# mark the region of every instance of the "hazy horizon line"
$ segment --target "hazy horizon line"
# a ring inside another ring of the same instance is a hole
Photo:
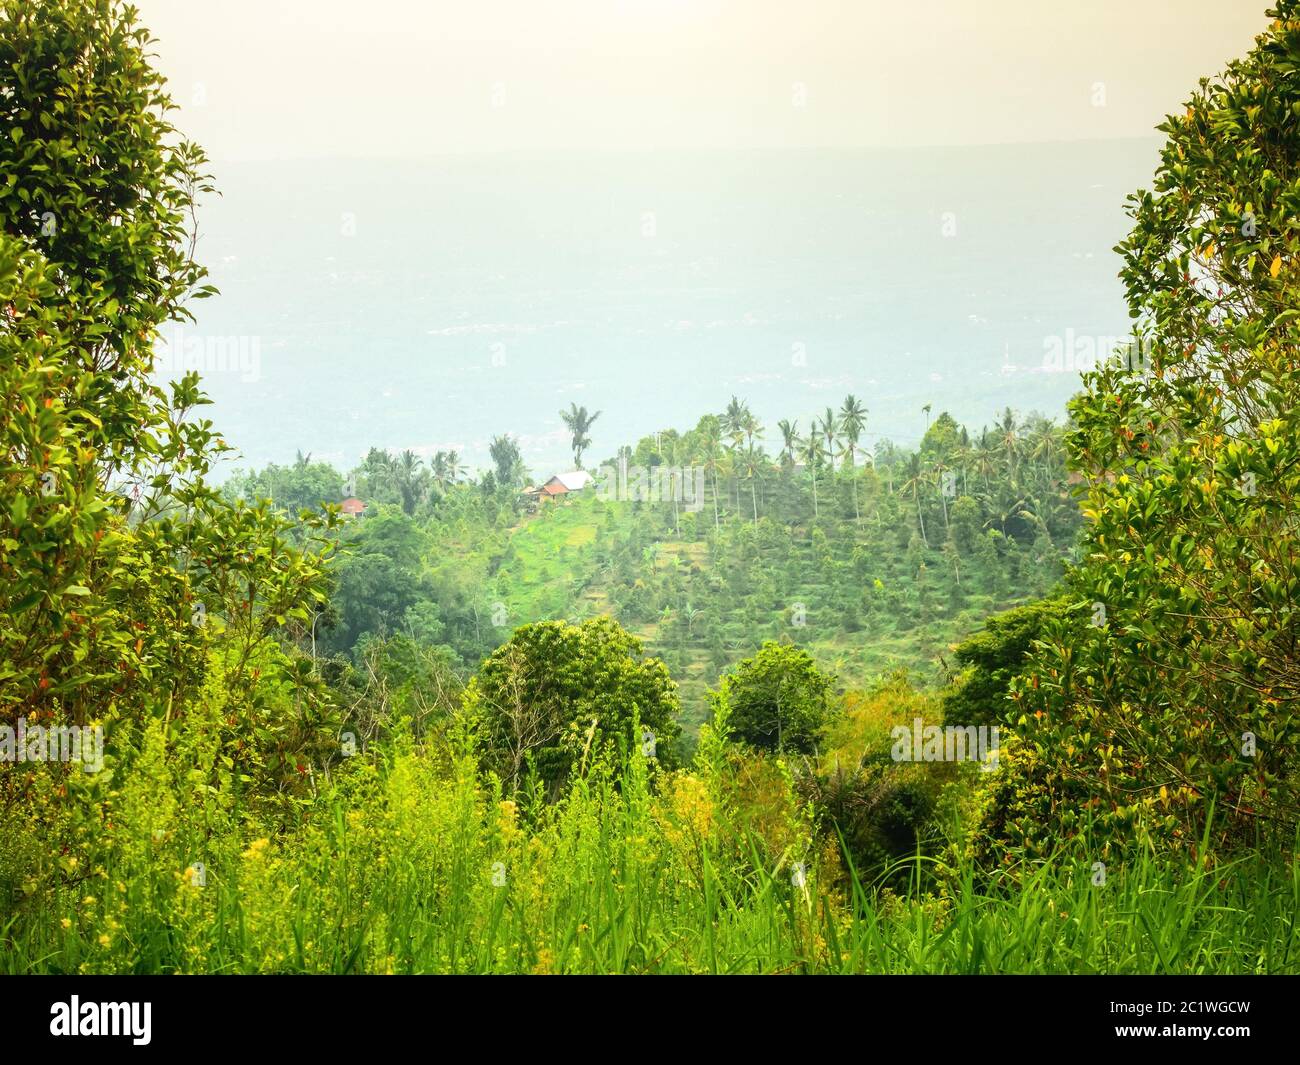
[[[366,156],[335,154],[268,156],[209,156],[209,163],[339,162],[418,162],[442,159],[493,158],[551,158],[568,156],[720,155],[842,153],[869,153],[898,154],[939,151],[970,151],[1001,148],[1025,148],[1073,145],[1160,142],[1162,134],[1154,128],[1150,134],[1107,137],[1089,137],[946,144],[883,145],[763,146],[728,147],[685,146],[640,148],[615,146],[548,149],[518,148],[454,150],[405,155],[372,155]]]

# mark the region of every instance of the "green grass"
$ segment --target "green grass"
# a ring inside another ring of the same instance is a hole
[[[789,794],[769,799],[764,820],[731,810],[723,781],[707,768],[651,785],[645,763],[633,763],[618,786],[605,774],[580,782],[556,805],[516,811],[480,780],[470,757],[406,752],[385,769],[358,767],[343,791],[317,806],[298,831],[263,842],[205,816],[125,797],[118,810],[118,839],[105,853],[86,855],[97,871],[86,882],[37,894],[0,922],[0,970],[10,972],[1109,973],[1271,973],[1300,971],[1300,867],[1292,859],[1252,857],[1202,870],[1147,858],[1112,865],[1098,887],[1087,859],[1046,864],[1015,881],[980,882],[970,869],[956,873],[949,891],[894,895],[862,882],[824,837],[815,837]],[[206,885],[194,886],[183,870],[196,853],[205,857]],[[804,887],[791,874],[795,861],[808,863]],[[141,778],[138,799],[162,782]],[[918,875],[931,871],[928,861],[909,863]]]
[[[496,574],[494,587],[508,609],[513,624],[555,619],[568,620],[575,610],[575,589],[594,577],[595,561],[590,549],[598,534],[598,517],[593,515],[590,501],[575,501],[558,505],[546,504],[538,514],[525,518],[510,534],[511,557]]]

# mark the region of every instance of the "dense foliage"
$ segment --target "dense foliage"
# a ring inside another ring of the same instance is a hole
[[[284,523],[265,507],[232,507],[202,480],[222,445],[195,411],[203,401],[193,374],[164,390],[152,380],[153,342],[162,323],[185,315],[184,300],[205,294],[185,226],[202,182],[202,153],[175,137],[165,118],[169,103],[145,55],[148,39],[127,7],[102,0],[92,4],[6,3],[0,39],[5,135],[0,137],[0,353],[5,402],[0,415],[0,470],[7,490],[0,511],[0,722],[7,730],[88,727],[108,734],[106,767],[94,775],[66,762],[27,763],[8,750],[0,766],[0,889],[6,901],[80,882],[92,873],[79,858],[89,840],[111,835],[114,814],[146,733],[186,735],[202,721],[221,756],[208,783],[244,790],[257,807],[281,808],[304,790],[302,767],[320,749],[328,708],[286,639],[325,593],[324,570],[333,542],[319,539],[307,553],[289,547]],[[318,518],[297,532],[299,538],[327,530]]]
[[[169,102],[131,8],[114,0],[4,0],[0,22],[0,477],[0,970],[20,972],[824,972],[1293,971],[1297,968],[1295,518],[1300,479],[1295,261],[1300,250],[1300,0],[1284,1],[1255,49],[1171,117],[1154,191],[1136,195],[1123,275],[1142,343],[1086,377],[1066,427],[1008,411],[975,435],[941,413],[911,450],[868,439],[868,404],[851,395],[807,427],[783,418],[777,448],[744,402],[625,447],[599,469],[667,470],[668,498],[606,498],[598,489],[539,503],[515,440],[494,437],[491,469],[471,474],[458,454],[370,453],[348,472],[305,457],[208,485],[224,445],[204,418],[198,379],[158,386],[152,349],[160,328],[210,292],[192,255],[204,157],[168,124]],[[103,762],[17,758],[13,732],[77,728],[103,739]],[[600,414],[573,405],[564,415],[579,464]],[[972,756],[955,743],[1004,734]]]
[[[736,738],[756,748],[783,753],[787,752],[808,754],[814,752],[831,715],[831,696],[835,680],[819,670],[811,657],[796,647],[767,641],[754,656],[743,661],[723,679],[713,698],[714,706],[725,705],[730,709],[730,725]]]
[[[509,640],[486,659],[468,686],[465,702],[471,713],[481,713],[492,766],[512,792],[522,784],[525,770],[534,771],[552,791],[593,761],[617,751],[639,727],[642,731],[638,745],[645,755],[675,764],[678,704],[675,686],[662,662],[642,656],[641,643],[608,618],[593,618],[576,627],[560,622],[539,622],[517,628]]]
[[[520,624],[559,618],[575,623],[602,614],[614,617],[668,665],[682,687],[685,721],[692,732],[708,714],[707,692],[723,673],[768,640],[792,640],[827,657],[850,683],[868,684],[901,662],[937,680],[947,647],[989,612],[1050,591],[1072,554],[1080,517],[1065,488],[1061,429],[1038,417],[1022,419],[1009,410],[976,439],[941,413],[914,453],[879,443],[871,466],[855,441],[868,413],[852,396],[844,404],[857,421],[831,411],[812,439],[837,454],[801,468],[792,450],[770,458],[759,443],[763,430],[739,398],[730,404],[744,431],[726,440],[717,435],[725,420],[709,414],[689,433],[663,432],[621,452],[625,467],[673,480],[669,491],[644,497],[596,488],[540,507],[519,493],[524,477],[516,443],[496,437],[494,468],[474,477],[439,454],[426,466],[418,456],[372,450],[361,465],[344,473],[300,454],[292,466],[233,473],[223,489],[231,500],[268,500],[288,518],[355,492],[368,509],[344,530],[332,604],[312,628],[322,652],[355,657],[369,639],[401,634],[453,656],[465,677]]]
[[[1210,824],[1218,843],[1250,843],[1262,832],[1293,842],[1300,809],[1296,760],[1300,575],[1295,508],[1300,485],[1300,331],[1297,214],[1300,209],[1300,21],[1295,3],[1285,2],[1252,52],[1200,88],[1161,128],[1167,137],[1153,189],[1131,197],[1133,232],[1120,247],[1131,314],[1139,328],[1139,347],[1086,377],[1083,391],[1071,405],[1070,456],[1085,481],[1087,528],[1082,561],[1068,582],[1076,621],[1056,625],[1016,693],[1026,737],[1040,760],[1048,804],[1081,803],[1096,819],[1115,822],[1117,841],[1125,843],[1155,835],[1198,847]]]

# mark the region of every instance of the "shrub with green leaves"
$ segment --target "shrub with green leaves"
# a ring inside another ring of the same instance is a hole
[[[1070,463],[1084,478],[1087,529],[1082,562],[1069,582],[1077,625],[1056,624],[1016,690],[1025,735],[1097,812],[1126,834],[1135,817],[1184,844],[1196,845],[1211,802],[1218,812],[1215,841],[1254,840],[1259,831],[1277,831],[1290,840],[1300,812],[1297,742],[1300,738],[1300,542],[1296,522],[1300,481],[1300,156],[1300,3],[1284,0],[1249,54],[1200,87],[1160,128],[1167,138],[1153,187],[1129,198],[1134,230],[1118,249],[1139,345],[1085,378],[1085,390],[1071,403]]]
[[[114,1],[8,0],[0,17],[0,380],[6,398],[0,416],[0,724],[103,726],[107,743],[106,769],[94,779],[69,763],[0,763],[0,840],[13,840],[38,817],[48,854],[6,849],[0,861],[23,886],[24,904],[41,905],[44,892],[87,875],[76,863],[85,828],[107,819],[151,729],[182,733],[205,693],[221,693],[213,713],[226,769],[252,806],[289,804],[306,789],[305,766],[329,732],[329,704],[292,644],[324,593],[324,565],[332,547],[326,518],[308,520],[309,554],[292,546],[285,523],[262,506],[228,505],[204,480],[223,445],[197,409],[205,402],[193,373],[167,386],[155,382],[153,345],[164,322],[189,317],[185,302],[209,293],[192,258],[194,198],[207,188],[201,152],[178,137],[166,118],[171,107],[132,8]]]
[[[819,669],[810,655],[796,646],[767,640],[755,655],[742,661],[722,679],[718,690],[710,695],[713,705],[725,700],[730,709],[730,727],[734,736],[756,748],[778,752],[809,753],[815,750],[832,713],[831,696],[835,679]]]
[[[978,631],[956,646],[952,654],[964,669],[942,701],[945,723],[964,725],[1003,725],[1014,708],[1010,698],[1011,682],[1024,667],[1034,643],[1042,634],[1048,619],[1065,616],[1065,603],[1060,598],[1027,604],[989,617]]]
[[[563,622],[541,622],[522,626],[485,660],[465,692],[466,706],[481,722],[486,740],[488,762],[512,791],[521,785],[532,768],[552,791],[574,772],[609,754],[630,735],[634,719],[652,735],[647,740],[655,757],[669,766],[675,762],[679,707],[676,685],[661,660],[644,656],[640,642],[610,618],[597,617],[574,626]]]

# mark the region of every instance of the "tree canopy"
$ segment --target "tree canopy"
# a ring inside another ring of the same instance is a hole
[[[564,781],[574,769],[635,742],[648,742],[656,758],[668,765],[676,761],[675,743],[680,731],[676,718],[679,708],[676,686],[661,660],[644,657],[640,642],[610,618],[597,617],[576,625],[552,621],[524,625],[485,660],[468,687],[467,700],[480,712],[489,743],[489,758],[507,782],[518,785],[530,763],[550,787]],[[643,741],[633,735],[634,718],[651,737]]]
[[[1024,718],[1039,749],[1051,751],[1053,780],[1083,792],[1102,814],[1197,840],[1213,802],[1219,829],[1228,835],[1276,825],[1288,834],[1298,815],[1294,753],[1300,734],[1300,614],[1300,555],[1295,518],[1300,486],[1300,234],[1294,224],[1300,205],[1300,9],[1286,0],[1250,53],[1198,87],[1182,109],[1160,127],[1166,138],[1153,188],[1129,198],[1134,229],[1118,249],[1138,343],[1086,377],[1084,391],[1071,403],[1070,459],[1084,480],[1087,526],[1083,560],[1069,582],[1079,624],[1059,624],[1017,690]]]
[[[726,703],[732,734],[756,748],[780,752],[813,753],[831,714],[832,677],[822,672],[808,653],[793,645],[766,641],[754,656],[743,660],[723,678],[713,697],[714,706]]]

